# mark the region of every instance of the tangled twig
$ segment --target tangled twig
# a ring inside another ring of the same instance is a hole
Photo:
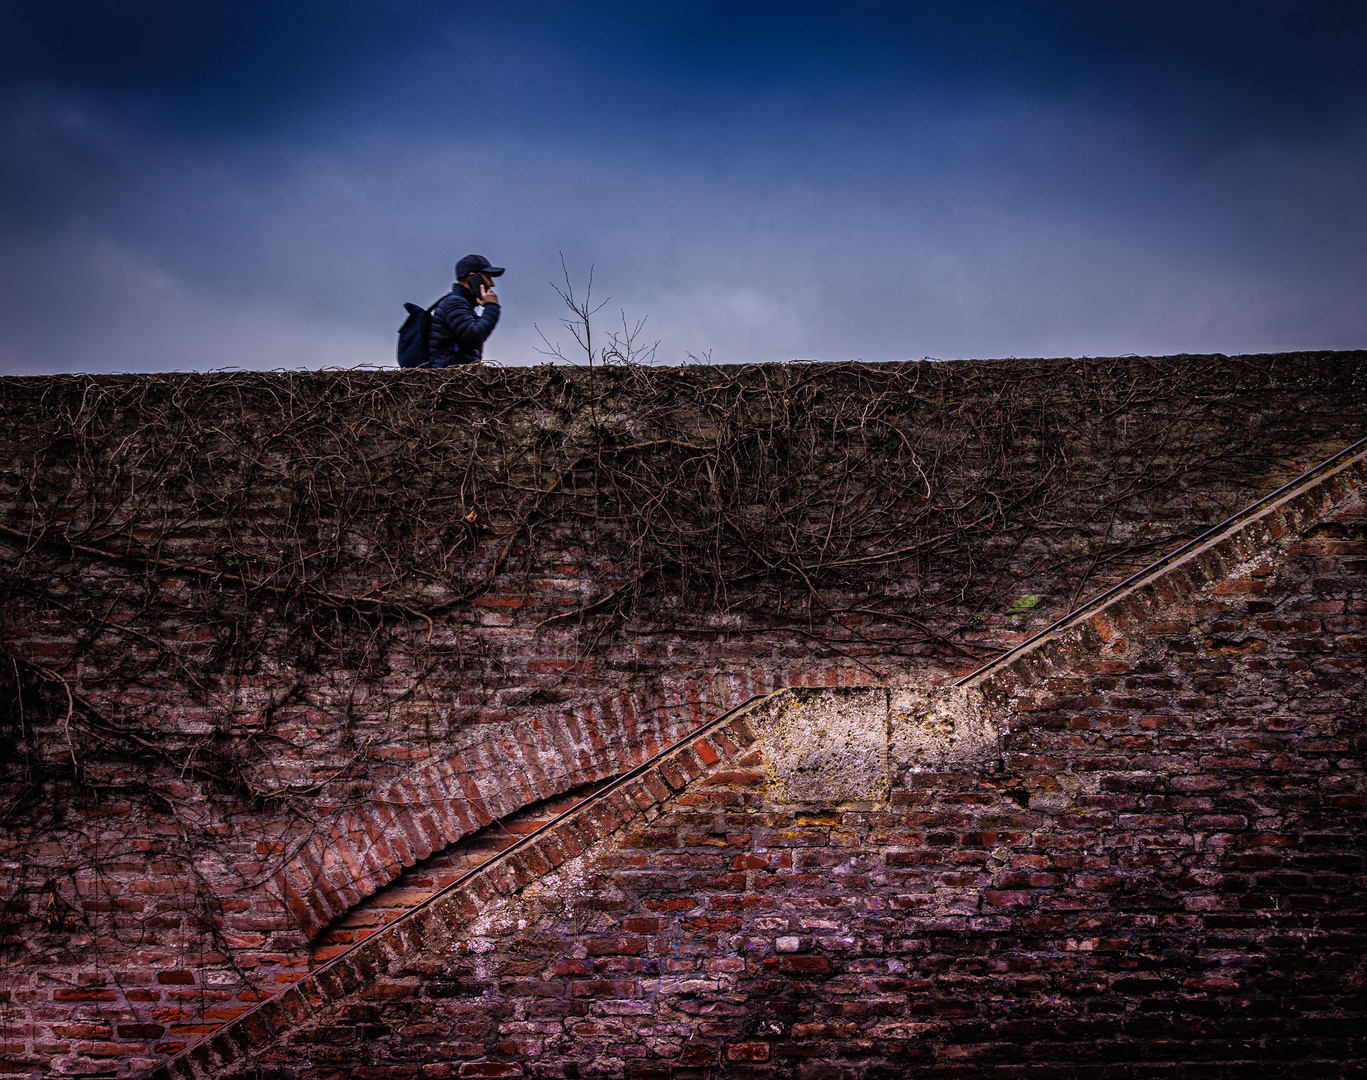
[[[1028,596],[1041,615],[1083,593],[1094,574],[1116,575],[1222,514],[1299,452],[1316,422],[1327,439],[1337,422],[1298,381],[1302,357],[1211,358],[1055,362],[651,368],[625,361],[587,372],[570,368],[61,378],[5,381],[0,482],[0,689],[0,723],[14,795],[5,815],[67,837],[63,854],[22,867],[4,890],[6,919],[45,919],[45,905],[103,850],[53,809],[62,800],[142,793],[151,815],[207,799],[237,815],[265,806],[290,821],[294,845],[317,822],[316,801],[335,806],[364,795],[370,731],[400,725],[433,685],[462,680],[491,694],[525,676],[479,634],[478,603],[491,594],[531,597],[518,625],[573,654],[661,635],[697,641],[732,634],[778,638],[882,672],[901,661],[964,663],[1001,648],[988,629],[1011,626],[1013,598]],[[277,766],[293,713],[322,696],[337,715],[336,760],[282,779]],[[219,843],[208,831],[186,834],[184,858]],[[183,722],[160,702],[191,705],[209,721]],[[1341,378],[1362,380],[1364,360],[1356,353]],[[120,770],[91,770],[86,759],[120,763]],[[532,689],[555,700],[550,676]],[[30,651],[39,631],[50,653]]]

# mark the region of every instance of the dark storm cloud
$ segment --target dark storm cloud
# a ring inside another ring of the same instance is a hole
[[[0,78],[9,94],[36,86],[68,88],[151,110],[164,121],[195,130],[285,123],[358,83],[379,93],[377,112],[415,76],[446,92],[407,101],[396,123],[466,114],[476,84],[514,88],[513,104],[535,123],[576,122],[574,100],[547,101],[563,82],[598,114],[660,111],[704,119],[732,95],[775,94],[794,102],[839,105],[868,93],[1009,91],[1037,94],[1091,94],[1142,109],[1175,110],[1178,123],[1206,117],[1233,131],[1316,128],[1362,111],[1365,84],[1360,62],[1367,11],[1353,3],[1151,3],[1143,5],[997,2],[899,4],[695,3],[669,5],[505,3],[474,12],[469,6],[429,2],[192,4],[145,2],[14,5],[0,14]],[[627,86],[637,94],[625,102],[616,97]]]
[[[387,359],[399,300],[436,296],[456,255],[480,250],[513,267],[492,355],[511,363],[536,361],[534,323],[555,326],[554,296],[545,286],[563,250],[578,275],[593,262],[616,307],[650,315],[668,361],[711,349],[716,360],[1355,346],[1363,341],[1367,81],[1358,62],[1367,28],[1360,5],[1287,3],[1102,5],[1086,3],[757,4],[500,4],[474,16],[471,6],[412,0],[385,4],[66,4],[0,13],[0,371],[359,363]]]

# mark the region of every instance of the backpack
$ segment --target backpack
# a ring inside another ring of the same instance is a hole
[[[444,296],[425,309],[411,303],[403,304],[408,314],[398,331],[397,359],[400,368],[415,368],[426,367],[430,361],[430,336],[433,311]]]

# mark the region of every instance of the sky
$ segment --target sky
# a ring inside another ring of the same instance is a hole
[[[642,319],[658,363],[1256,352],[1367,347],[1367,6],[1360,2],[948,0],[904,3],[586,2],[387,0],[0,2],[0,374],[392,366],[403,301],[429,304],[451,287],[453,262],[473,251],[502,266],[502,318],[484,354],[506,366],[545,362],[546,339],[576,359],[553,282],[584,290],[592,267],[596,333]]]

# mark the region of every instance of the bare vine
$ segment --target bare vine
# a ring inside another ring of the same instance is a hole
[[[1025,611],[1057,611],[1099,578],[1114,577],[1236,507],[1314,436],[1331,441],[1342,422],[1317,383],[1300,389],[1297,357],[995,363],[648,368],[640,323],[593,343],[591,294],[577,295],[562,293],[596,369],[477,370],[7,379],[0,487],[0,741],[5,787],[0,819],[53,840],[53,854],[14,867],[0,889],[0,932],[14,949],[33,943],[22,927],[42,923],[44,948],[64,950],[82,925],[93,933],[105,909],[81,904],[108,858],[110,838],[92,836],[82,807],[124,799],[183,827],[163,843],[171,858],[222,858],[222,843],[188,811],[207,800],[247,828],[263,808],[305,837],[319,810],[366,794],[377,730],[412,723],[433,682],[490,693],[528,678],[480,632],[479,603],[491,596],[537,595],[536,579],[573,576],[518,616],[527,633],[555,636],[567,657],[592,655],[628,641],[786,635],[800,647],[869,665],[973,663],[1003,647],[993,634]],[[312,753],[307,715],[331,714],[327,763]],[[1365,363],[1356,353],[1337,377],[1360,386]],[[201,908],[206,934],[219,933],[211,904]]]

